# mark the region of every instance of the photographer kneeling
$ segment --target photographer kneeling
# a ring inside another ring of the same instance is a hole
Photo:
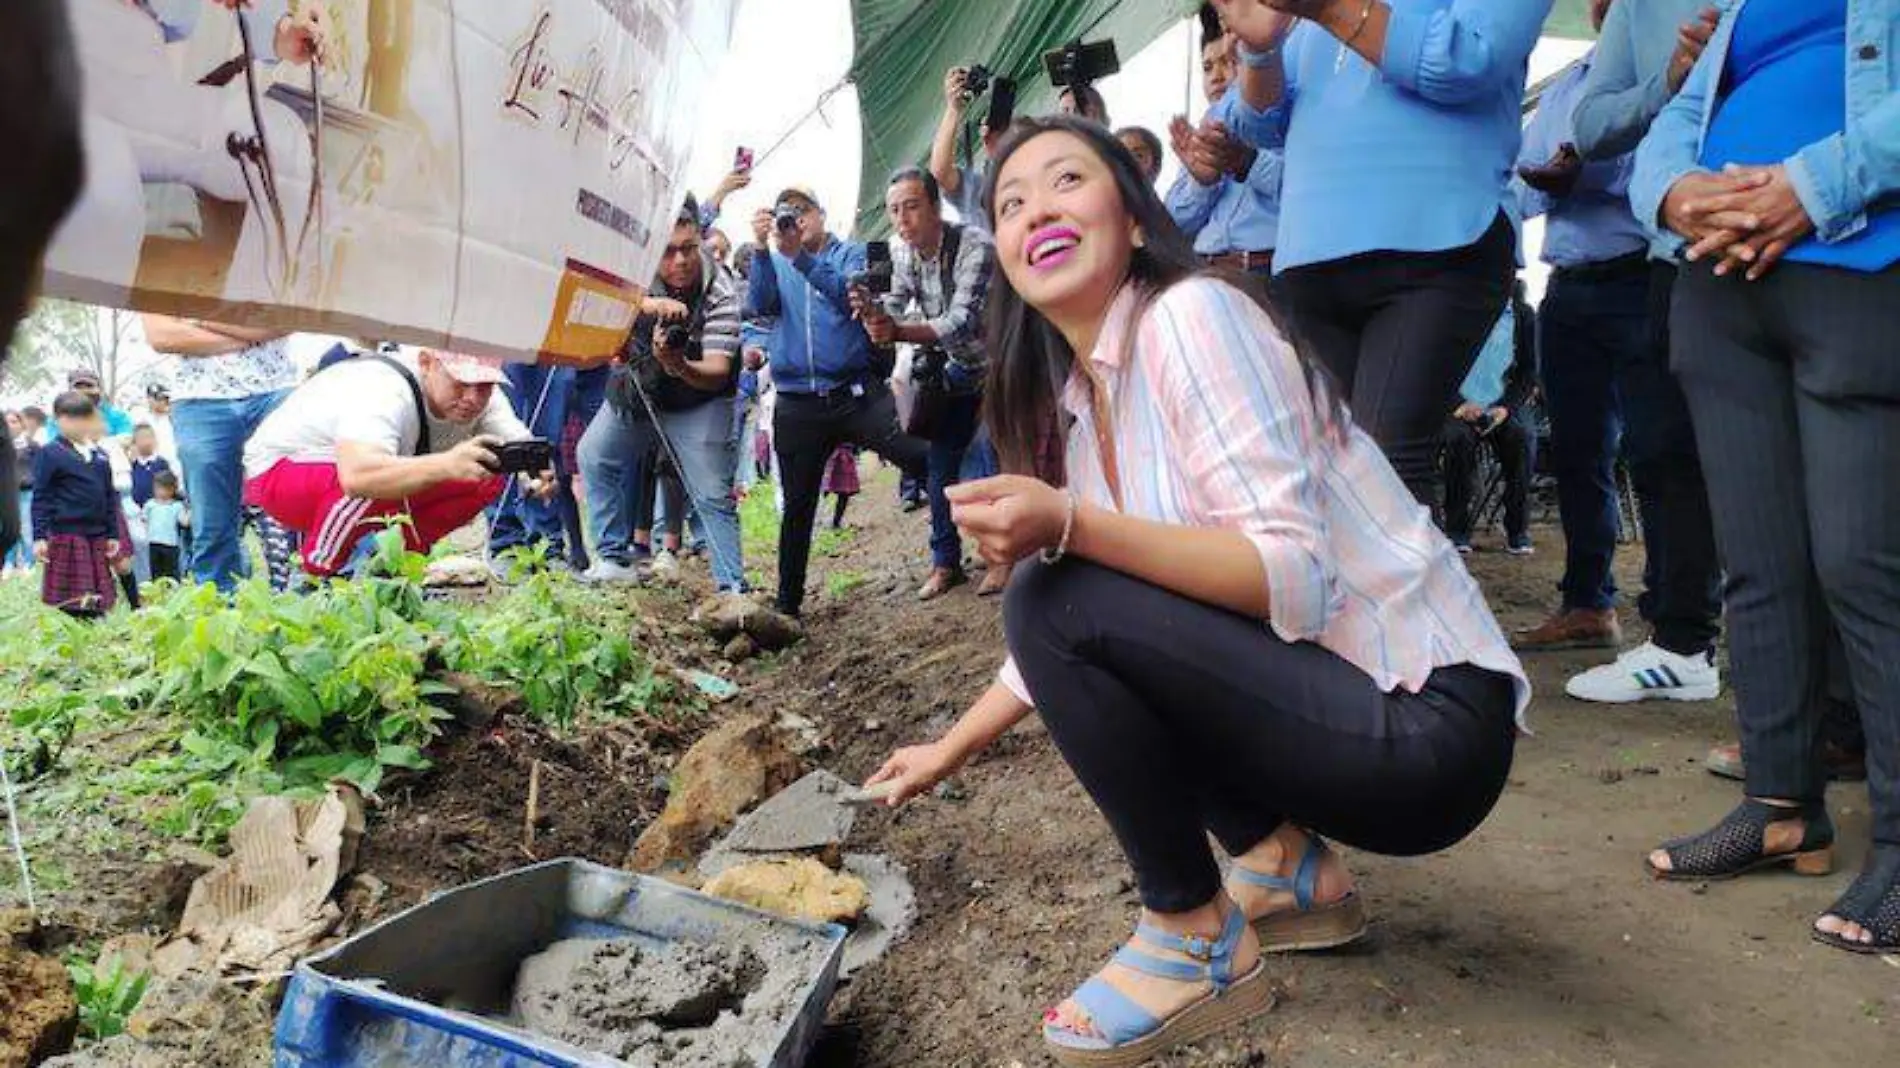
[[[502,360],[424,350],[416,358],[368,354],[338,363],[306,380],[266,419],[244,448],[245,500],[303,536],[304,570],[325,578],[349,570],[388,516],[408,515],[404,540],[411,551],[426,552],[439,540],[470,522],[502,494],[508,472],[537,475],[528,490],[545,495],[553,488],[551,448],[535,440],[494,387],[505,382]]]
[[[671,458],[684,484],[701,539],[710,547],[713,577],[721,591],[743,591],[745,580],[737,509],[733,496],[737,444],[732,411],[739,370],[740,306],[730,275],[711,260],[703,249],[697,208],[690,196],[676,218],[651,296],[646,299],[609,386],[609,403],[599,409],[579,444],[578,457],[589,492],[588,505],[601,559],[587,577],[599,581],[628,581],[636,577],[631,566],[633,519],[628,513],[629,495],[592,488],[642,484],[635,477],[641,464]],[[645,516],[653,507],[649,498],[636,511]]]
[[[852,294],[871,340],[878,345],[904,343],[916,346],[910,381],[916,397],[906,431],[930,442],[928,485],[931,526],[932,569],[918,596],[931,601],[966,581],[962,563],[962,545],[944,490],[959,481],[959,474],[979,424],[986,359],[982,341],[982,320],[989,278],[995,262],[993,245],[980,231],[943,222],[941,192],[935,179],[925,170],[911,166],[893,174],[886,194],[887,213],[899,240],[893,247],[892,292],[883,303],[861,289]],[[1008,581],[1008,566],[992,566],[977,593],[982,597],[1001,593]],[[893,314],[919,317],[898,321]]]

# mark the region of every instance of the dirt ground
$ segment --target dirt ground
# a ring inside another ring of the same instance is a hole
[[[1243,1030],[1167,1058],[1169,1067],[1455,1065],[1465,1068],[1892,1065],[1900,1062],[1900,961],[1851,957],[1808,941],[1807,924],[1850,880],[1866,848],[1866,791],[1840,786],[1830,796],[1841,837],[1836,876],[1818,880],[1778,874],[1704,887],[1655,884],[1642,872],[1641,853],[1663,838],[1703,828],[1737,800],[1735,785],[1704,773],[1700,756],[1730,732],[1730,700],[1695,706],[1592,708],[1562,696],[1563,678],[1592,662],[1591,654],[1558,654],[1528,661],[1538,692],[1508,791],[1489,821],[1465,843],[1437,857],[1398,861],[1348,852],[1373,915],[1373,938],[1347,952],[1273,960],[1280,1006]],[[852,849],[889,852],[910,869],[922,914],[912,935],[838,994],[815,1068],[945,1068],[1042,1065],[1039,1015],[1097,967],[1129,932],[1137,904],[1109,832],[1032,720],[931,800],[860,818]],[[926,739],[946,727],[993,675],[1002,648],[999,606],[964,588],[929,606],[913,600],[925,569],[926,517],[898,514],[890,479],[866,474],[867,492],[850,511],[858,532],[838,556],[813,560],[806,644],[729,672],[744,692],[714,717],[750,710],[803,715],[822,733],[813,760],[850,778],[870,773],[894,745]],[[687,740],[618,727],[570,744],[506,723],[453,737],[430,774],[388,785],[370,824],[359,869],[388,884],[385,911],[460,882],[550,857],[576,854],[615,864],[665,801],[666,774]],[[1507,558],[1493,541],[1471,561],[1507,629],[1534,622],[1550,605],[1561,563],[1559,534],[1544,526],[1535,558]],[[96,865],[63,899],[90,902],[108,883],[140,888],[87,913],[77,931],[95,935],[174,920],[182,888]],[[535,763],[541,764],[541,813],[532,855],[523,847],[523,807]],[[694,664],[710,667],[709,648],[670,618],[656,628]],[[1626,589],[1635,589],[1640,547],[1618,561]],[[663,609],[684,617],[685,596]]]
[[[1777,874],[1703,887],[1653,883],[1639,864],[1644,851],[1664,838],[1702,829],[1737,801],[1737,787],[1702,770],[1700,756],[1731,732],[1732,701],[1686,706],[1591,707],[1566,698],[1562,680],[1595,660],[1582,652],[1535,657],[1528,663],[1538,694],[1507,793],[1489,821],[1464,844],[1430,859],[1398,860],[1348,853],[1374,917],[1372,939],[1348,952],[1275,960],[1271,966],[1284,991],[1280,1007],[1239,1034],[1173,1055],[1167,1065],[1325,1068],[1379,1064],[1494,1066],[1892,1065],[1900,1062],[1900,961],[1852,957],[1809,941],[1806,926],[1849,882],[1867,846],[1866,790],[1838,786],[1829,797],[1842,835],[1835,876],[1817,880]],[[1041,1064],[1039,1015],[1100,964],[1130,930],[1136,906],[1125,867],[1105,826],[1032,720],[963,774],[950,800],[934,799],[860,821],[858,847],[886,849],[911,867],[923,915],[911,938],[841,993],[816,1064],[824,1068]],[[826,725],[835,769],[848,776],[869,773],[892,746],[933,736],[991,679],[1001,642],[998,608],[965,590],[923,607],[911,595],[923,576],[924,517],[898,515],[881,483],[853,511],[868,528],[840,559],[814,563],[813,589],[841,571],[866,576],[858,589],[811,612],[811,642],[762,686],[766,701]],[[1506,629],[1535,623],[1550,605],[1562,564],[1558,531],[1541,527],[1537,557],[1509,558],[1495,539],[1470,559]],[[1620,557],[1624,589],[1638,588],[1640,546]]]

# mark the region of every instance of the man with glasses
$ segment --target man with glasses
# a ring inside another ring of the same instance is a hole
[[[641,469],[665,458],[674,463],[690,501],[696,534],[709,547],[713,577],[722,593],[746,589],[737,509],[733,494],[737,446],[732,414],[739,367],[740,302],[730,274],[713,262],[702,241],[697,204],[689,197],[674,223],[655,284],[632,331],[608,389],[608,403],[601,406],[580,443],[578,457],[589,492],[587,502],[597,540],[597,562],[583,577],[596,581],[634,581],[632,534],[654,505],[610,488],[642,486]]]

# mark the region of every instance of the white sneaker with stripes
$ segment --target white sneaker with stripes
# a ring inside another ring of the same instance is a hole
[[[1647,642],[1620,655],[1615,662],[1588,670],[1570,679],[1565,690],[1574,699],[1599,703],[1632,703],[1656,700],[1691,702],[1713,700],[1720,692],[1720,676],[1712,652],[1688,656],[1678,655]]]

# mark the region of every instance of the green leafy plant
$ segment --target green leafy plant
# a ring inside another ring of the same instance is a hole
[[[122,1034],[129,1018],[141,1002],[149,983],[149,973],[128,971],[117,956],[93,966],[82,960],[69,960],[67,966],[79,1005],[81,1034],[85,1037],[96,1041]]]

